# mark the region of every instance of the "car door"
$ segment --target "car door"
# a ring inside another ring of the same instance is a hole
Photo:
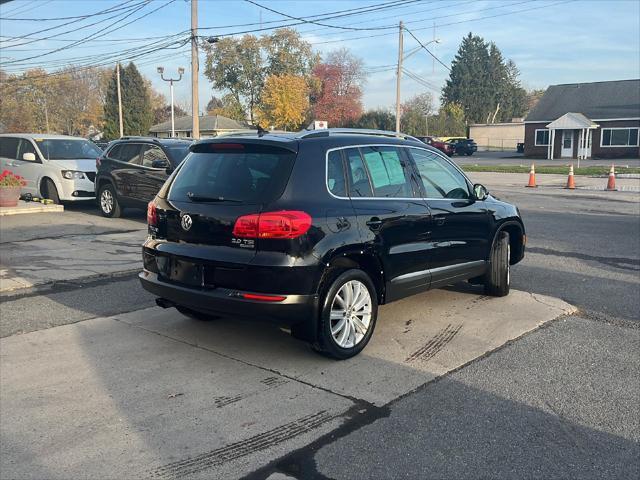
[[[147,203],[154,198],[168,177],[165,169],[170,166],[169,160],[161,147],[157,145],[146,144],[142,146],[141,155],[141,168],[136,172],[137,178],[135,195],[136,199],[142,202]]]
[[[22,160],[22,154],[30,152],[37,156],[35,149],[29,140],[16,137],[0,137],[0,159],[2,170],[8,170],[17,175],[23,177],[27,184],[26,186],[21,188],[21,192],[35,195],[39,195],[38,183],[41,166],[40,160],[35,155],[35,161]]]
[[[428,270],[428,233],[430,225],[430,214],[428,205],[421,199],[417,181],[409,160],[402,148],[391,146],[365,146],[345,150],[348,171],[349,191],[361,235],[366,243],[373,248],[382,264],[387,290],[386,301],[395,300],[428,288],[430,279]]]
[[[428,262],[431,273],[432,287],[451,283],[457,279],[483,274],[489,247],[490,218],[484,201],[477,201],[473,197],[469,183],[466,178],[451,162],[435,152],[411,147],[409,151],[422,184],[426,201],[430,208],[432,216],[431,233],[429,237],[432,245]]]
[[[137,173],[141,168],[140,152],[142,147],[141,143],[128,142],[115,145],[109,152],[109,159],[113,161],[113,166],[111,173],[119,199],[123,203],[128,204],[137,203],[136,194],[136,186],[138,179]]]
[[[21,138],[19,142],[17,154],[17,159],[13,161],[14,172],[23,177],[28,185],[22,188],[22,192],[34,195],[39,195],[40,181],[43,175],[43,164],[31,140],[26,138]],[[28,160],[24,156],[32,158]],[[32,156],[25,154],[31,154]]]

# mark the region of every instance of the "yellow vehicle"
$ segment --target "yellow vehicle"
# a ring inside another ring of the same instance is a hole
[[[439,141],[440,140],[444,142],[455,142],[467,140],[467,137],[439,137]]]

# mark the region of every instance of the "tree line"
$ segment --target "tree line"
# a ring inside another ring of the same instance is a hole
[[[322,56],[293,29],[285,28],[261,36],[226,37],[206,47],[205,75],[219,96],[211,96],[206,111],[267,129],[297,130],[317,119],[326,120],[330,126],[393,130],[395,126],[395,108],[363,110],[362,91],[366,81],[364,62],[344,47]],[[465,136],[468,124],[501,122],[525,115],[541,95],[541,91],[527,92],[520,84],[518,69],[513,61],[505,59],[496,45],[470,33],[463,40],[451,65],[450,74],[441,92],[438,108],[432,93],[424,92],[405,101],[401,106],[401,131],[412,135]],[[20,75],[10,75],[0,71],[0,129],[6,131],[48,132],[87,136],[93,131],[102,130],[107,139],[117,138],[119,134],[116,69],[70,67],[50,74],[40,69],[30,70]],[[146,135],[151,125],[170,119],[170,106],[164,96],[155,91],[133,63],[121,66],[121,87],[125,135]],[[189,107],[175,106],[176,117],[188,114]]]

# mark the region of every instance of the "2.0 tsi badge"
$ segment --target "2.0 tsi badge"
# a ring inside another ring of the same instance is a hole
[[[181,227],[186,231],[190,230],[191,227],[193,222],[191,216],[187,214],[183,214],[181,218]]]

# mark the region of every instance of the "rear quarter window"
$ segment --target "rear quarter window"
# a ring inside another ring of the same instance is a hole
[[[169,201],[186,202],[197,196],[202,201],[228,201],[253,204],[267,203],[276,199],[281,195],[288,181],[295,159],[295,153],[285,149],[266,145],[244,144],[214,144],[202,145],[194,152],[188,155],[172,183],[168,197]]]

